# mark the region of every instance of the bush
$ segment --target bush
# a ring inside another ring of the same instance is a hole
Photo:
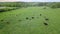
[[[48,7],[55,8],[60,8],[60,3],[53,3],[47,6],[50,6]]]
[[[5,8],[0,8],[0,12],[4,12],[13,10],[20,9],[16,7],[3,7]]]
[[[0,9],[0,12],[4,12],[5,10],[4,9]]]

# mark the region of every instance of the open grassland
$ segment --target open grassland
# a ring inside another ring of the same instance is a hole
[[[4,12],[0,13],[0,34],[60,34],[60,8],[56,9],[49,8],[47,7],[48,8],[40,7],[30,7],[26,8],[23,8],[19,9],[6,12]],[[46,19],[47,19],[47,20],[46,21]],[[45,23],[46,23],[46,24],[45,25]]]

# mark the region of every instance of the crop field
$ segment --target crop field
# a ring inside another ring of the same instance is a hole
[[[5,12],[1,12],[0,15],[0,34],[60,34],[60,8],[55,8],[55,9],[47,7],[46,8],[42,7],[29,7],[25,8],[22,8],[15,10]]]

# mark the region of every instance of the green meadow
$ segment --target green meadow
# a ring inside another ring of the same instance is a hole
[[[7,12],[2,12],[0,13],[0,34],[60,34],[60,8],[55,8],[55,9],[47,7],[45,9],[44,7],[26,7],[26,8],[21,8],[16,10],[8,11]],[[47,18],[48,20],[45,20]],[[43,23],[46,23],[46,24]],[[47,24],[47,25],[46,25]]]

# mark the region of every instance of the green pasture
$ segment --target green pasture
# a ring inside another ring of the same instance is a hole
[[[25,8],[22,8],[15,10],[5,12],[1,12],[0,15],[0,34],[60,34],[60,8],[53,9],[51,8],[45,7],[47,8],[41,7],[29,7]],[[47,25],[43,24],[45,23],[49,24]],[[45,20],[46,18],[50,20]]]

